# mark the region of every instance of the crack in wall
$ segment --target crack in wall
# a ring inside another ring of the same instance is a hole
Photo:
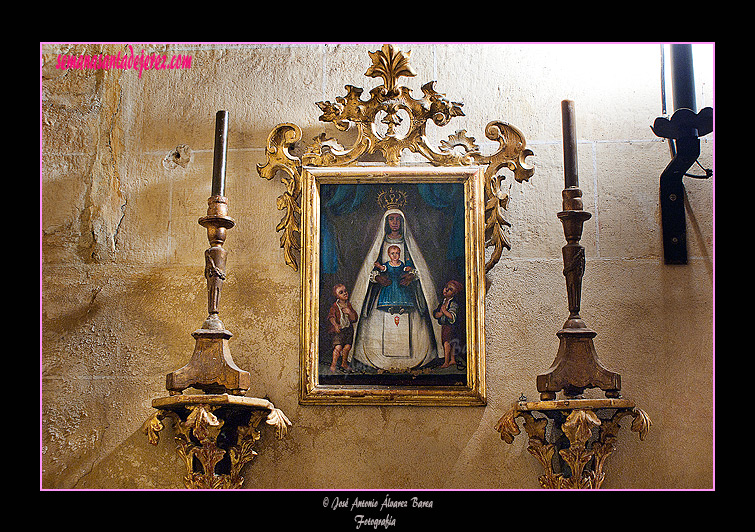
[[[97,71],[96,92],[94,96],[98,100],[99,119],[92,127],[96,129],[95,136],[98,140],[94,160],[90,168],[90,180],[84,207],[80,221],[82,225],[81,235],[88,235],[79,242],[80,254],[85,261],[99,263],[115,260],[119,230],[125,217],[127,202],[121,191],[121,181],[118,165],[120,154],[123,148],[118,119],[122,104],[122,91],[120,85],[121,71]]]

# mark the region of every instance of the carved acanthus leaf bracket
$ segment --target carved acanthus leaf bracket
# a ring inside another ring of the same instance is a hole
[[[157,410],[143,425],[142,430],[147,436],[150,444],[155,445],[159,444],[159,434],[164,428],[163,419],[172,419],[177,451],[186,469],[184,484],[188,489],[229,489],[240,488],[244,482],[243,467],[257,456],[254,446],[261,436],[258,426],[263,419],[269,425],[275,428],[276,438],[283,439],[291,423],[282,411],[270,404],[269,409],[252,409],[247,411],[247,420],[242,423],[227,423],[219,413],[219,406],[201,403],[188,405],[185,409],[173,410]],[[226,456],[226,463],[222,468],[218,467]],[[238,416],[238,409],[232,417]]]
[[[652,422],[646,412],[637,407],[617,408],[609,418],[601,420],[595,410],[586,408],[565,408],[557,411],[558,415],[554,416],[551,410],[548,417],[536,418],[529,410],[521,410],[516,405],[500,418],[495,428],[501,435],[501,439],[511,444],[520,431],[516,418],[522,417],[528,437],[528,452],[536,458],[546,472],[537,479],[542,487],[548,489],[597,489],[601,487],[606,475],[605,461],[616,449],[616,442],[620,428],[619,421],[626,416],[632,416],[631,432],[638,432],[641,441],[645,439]],[[549,442],[546,433],[563,433],[569,441],[569,446],[559,450],[555,442]],[[556,471],[554,467],[554,457],[557,451],[559,457],[568,468],[568,474]],[[547,430],[550,416],[560,419],[550,431]],[[597,439],[590,444],[594,429],[598,429]]]
[[[422,97],[416,100],[408,87],[399,84],[399,78],[417,75],[409,63],[410,53],[401,51],[393,45],[385,44],[379,51],[368,52],[373,62],[364,75],[383,79],[383,84],[372,89],[367,100],[362,99],[363,88],[346,85],[346,95],[329,101],[315,103],[323,111],[319,121],[330,122],[341,132],[354,128],[357,136],[352,146],[345,148],[334,139],[321,134],[305,149],[301,159],[290,153],[302,136],[301,128],[291,123],[284,123],[275,127],[268,136],[266,148],[267,162],[257,165],[258,175],[269,180],[281,172],[286,191],[277,199],[277,208],[286,212],[275,230],[282,232],[281,241],[286,264],[298,271],[298,256],[301,250],[300,205],[302,166],[349,166],[357,163],[360,157],[380,152],[389,166],[399,165],[402,152],[408,150],[422,156],[435,166],[462,166],[477,165],[485,168],[485,247],[494,249],[485,267],[487,273],[499,260],[504,248],[511,249],[506,230],[511,225],[502,217],[510,198],[502,185],[506,178],[498,172],[505,168],[512,172],[516,182],[529,180],[535,169],[525,161],[533,152],[527,148],[524,136],[517,128],[501,121],[490,122],[485,129],[485,136],[498,144],[498,150],[491,155],[482,155],[474,137],[468,137],[465,130],[459,130],[436,148],[429,145],[426,135],[426,126],[429,120],[438,126],[446,126],[454,117],[463,116],[462,103],[452,102],[435,90],[434,80],[422,86]]]

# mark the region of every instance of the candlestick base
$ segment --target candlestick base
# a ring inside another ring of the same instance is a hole
[[[555,400],[557,392],[563,390],[564,395],[568,397],[579,397],[586,388],[599,388],[605,391],[606,398],[620,398],[621,380],[620,374],[610,371],[603,366],[598,359],[592,339],[598,334],[587,327],[579,316],[570,316],[563,328],[557,334],[560,340],[559,349],[552,365],[545,373],[537,376],[536,380],[537,388],[540,393],[541,400]]]
[[[192,387],[211,394],[218,394],[227,393],[233,395],[242,395],[251,387],[251,374],[238,368],[232,359],[228,342],[232,335],[229,331],[225,330],[219,320],[215,323],[208,323],[210,318],[202,325],[214,327],[197,329],[192,334],[196,341],[194,352],[188,364],[166,376],[166,389],[173,395],[181,394],[185,389]]]

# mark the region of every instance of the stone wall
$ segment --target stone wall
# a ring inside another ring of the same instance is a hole
[[[503,120],[521,129],[534,153],[535,174],[530,181],[510,186],[511,247],[490,274],[491,287],[486,299],[487,407],[301,406],[297,401],[299,378],[298,330],[301,292],[299,274],[284,264],[275,227],[283,214],[275,208],[283,184],[257,176],[267,135],[278,122],[293,122],[302,127],[306,143],[323,131],[340,139],[343,134],[319,121],[317,102],[344,95],[346,83],[370,90],[381,82],[364,76],[376,45],[329,44],[131,45],[41,45],[42,104],[41,487],[46,488],[182,488],[183,469],[168,431],[154,447],[139,430],[152,411],[151,399],[165,395],[165,375],[187,363],[195,344],[191,334],[206,317],[206,290],[203,275],[206,232],[196,222],[206,211],[212,172],[215,111],[230,111],[226,194],[236,223],[225,244],[230,256],[221,309],[235,363],[252,374],[251,396],[267,397],[294,422],[281,442],[265,429],[244,485],[249,488],[537,488],[540,466],[527,451],[526,436],[506,445],[493,426],[520,394],[536,400],[535,376],[549,368],[558,347],[557,332],[568,314],[561,256],[563,233],[558,217],[563,186],[560,100],[576,102],[580,179],[589,219],[582,239],[587,255],[581,316],[599,334],[594,341],[602,364],[622,375],[622,393],[646,411],[654,422],[645,442],[624,428],[617,452],[609,458],[605,488],[711,488],[713,484],[713,180],[686,180],[690,264],[670,267],[663,263],[658,195],[659,176],[670,160],[668,144],[654,135],[649,127],[661,112],[659,44],[403,44],[418,76],[401,80],[418,96],[422,85],[431,80],[450,100],[464,102],[464,116],[428,133],[434,143],[463,128],[490,153],[483,129],[491,120]],[[190,69],[144,70],[55,68],[60,55],[131,53],[191,57]],[[698,107],[712,106],[712,45],[695,45]],[[703,139],[701,164],[713,165],[713,134]]]

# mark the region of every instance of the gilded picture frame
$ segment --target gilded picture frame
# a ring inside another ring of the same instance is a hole
[[[485,405],[484,297],[489,281],[486,276],[510,246],[508,221],[504,218],[513,184],[530,180],[535,170],[525,159],[533,155],[521,130],[506,122],[494,119],[484,127],[485,146],[461,128],[437,144],[426,135],[429,123],[441,128],[463,115],[462,104],[437,91],[433,80],[422,85],[419,98],[400,80],[417,76],[410,62],[411,52],[386,43],[378,50],[368,52],[371,62],[364,76],[384,81],[367,93],[357,85],[345,85],[346,95],[315,103],[322,112],[319,120],[341,131],[353,131],[352,143],[345,145],[324,131],[304,144],[302,128],[291,122],[280,123],[268,134],[264,161],[256,165],[259,176],[267,181],[279,176],[284,188],[275,205],[284,214],[276,226],[285,264],[300,273],[303,290],[300,324],[300,404]],[[398,258],[371,256],[391,229],[387,207],[401,211],[390,218],[409,233],[389,235],[398,249]],[[335,308],[337,283],[359,309],[344,310],[344,300]],[[406,335],[389,335],[391,350],[385,351],[385,326],[408,327]],[[450,288],[459,292],[453,305],[442,292],[451,279],[461,283]],[[370,280],[390,286],[390,298],[364,280],[369,274]],[[439,297],[446,303],[444,318],[434,317],[442,302],[435,306]],[[418,164],[404,160],[409,151],[422,162]],[[378,311],[394,312],[380,324]],[[438,357],[438,346],[456,345]],[[376,261],[387,273],[372,272]],[[393,349],[404,349],[403,363]],[[357,330],[345,331],[353,318]],[[361,350],[365,338],[369,339],[369,349]],[[411,351],[398,347],[411,341]],[[432,354],[431,338],[435,338],[435,358]]]
[[[486,404],[484,314],[485,276],[484,174],[482,167],[427,167],[360,166],[356,167],[302,167],[302,309],[300,371],[300,403],[305,404],[373,404],[474,406]]]

